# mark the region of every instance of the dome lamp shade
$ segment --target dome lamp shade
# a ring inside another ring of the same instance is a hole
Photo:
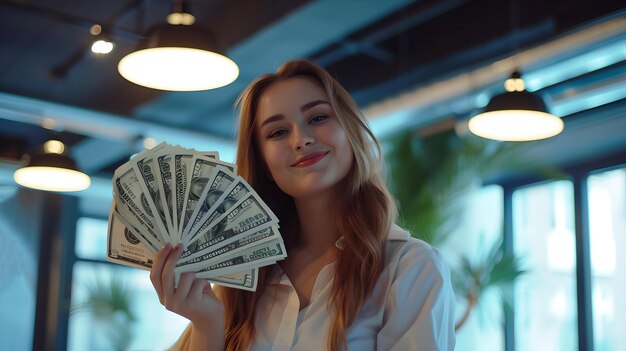
[[[151,28],[139,49],[123,57],[118,64],[118,71],[124,78],[136,84],[155,89],[171,91],[198,91],[218,88],[232,83],[239,76],[239,68],[234,61],[217,51],[215,43],[210,32],[195,25],[175,25],[164,23]]]
[[[509,91],[494,96],[488,103],[483,112],[470,119],[468,127],[472,133],[485,138],[503,141],[527,141],[545,139],[559,134],[564,129],[564,124],[561,119],[549,113],[545,103],[541,97],[537,94],[524,90],[524,85],[518,72],[515,72],[505,85]]]
[[[61,150],[61,153],[51,152],[38,153],[32,156],[24,167],[17,169],[14,173],[14,179],[16,183],[25,187],[41,190],[57,192],[73,192],[87,189],[90,185],[91,181],[89,176],[77,170],[75,161]]]

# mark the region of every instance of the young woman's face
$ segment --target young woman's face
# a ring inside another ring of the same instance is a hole
[[[324,90],[312,80],[307,78],[291,78],[273,84],[263,93],[258,103],[256,121],[256,136],[261,154],[272,178],[284,192],[295,198],[303,198],[334,189],[347,175],[353,163],[353,153],[345,132],[340,124]]]

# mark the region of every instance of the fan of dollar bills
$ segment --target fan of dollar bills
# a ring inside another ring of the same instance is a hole
[[[113,177],[113,202],[109,219],[107,258],[114,263],[150,270],[156,251],[168,243],[175,245],[181,241],[186,248],[176,266],[176,282],[182,272],[196,272],[196,277],[206,279],[215,284],[249,290],[256,290],[258,268],[286,258],[286,251],[278,229],[278,219],[250,186],[240,177],[236,175],[235,165],[221,161],[216,152],[201,152],[163,143],[151,149],[142,151],[117,169]]]

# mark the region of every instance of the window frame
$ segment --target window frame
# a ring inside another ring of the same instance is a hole
[[[571,166],[562,167],[563,172],[567,175],[567,179],[572,182],[574,193],[574,218],[575,222],[577,314],[578,346],[579,351],[594,351],[592,298],[591,285],[590,241],[589,230],[588,181],[589,176],[619,169],[626,168],[626,150],[621,151],[605,157],[586,162],[580,162]],[[513,253],[513,193],[517,190],[525,187],[538,185],[556,179],[542,179],[535,177],[528,177],[508,180],[500,180],[490,184],[499,184],[503,190],[503,196],[504,248],[507,253]],[[504,337],[504,351],[515,351],[514,311],[505,310]]]

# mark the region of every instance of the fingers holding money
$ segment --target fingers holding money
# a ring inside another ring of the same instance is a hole
[[[189,315],[188,317],[192,317],[193,312],[197,312],[202,309],[199,307],[206,303],[203,301],[208,298],[217,301],[217,299],[209,283],[205,279],[197,278],[195,273],[191,272],[186,272],[181,274],[179,284],[173,297],[172,308]]]
[[[181,243],[173,247],[168,244],[159,251],[155,257],[154,263],[150,274],[150,278],[161,303],[169,310],[176,312],[176,300],[186,296],[191,288],[195,276],[183,275],[177,288],[175,286],[175,280],[174,271],[176,263],[183,250]]]
[[[161,272],[161,284],[166,308],[170,309],[170,306],[168,306],[173,299],[174,293],[176,292],[175,285],[174,272],[176,264],[183,250],[182,244],[178,244],[172,248],[165,261],[163,268]]]
[[[166,307],[171,311],[181,314],[186,314],[188,307],[188,302],[187,302],[189,293],[194,283],[196,278],[194,273],[189,272],[181,275],[178,285],[175,290],[174,294],[170,298],[166,300]]]
[[[203,279],[195,279],[192,287],[189,293],[189,297],[197,301],[201,300],[203,296],[207,295],[215,299],[217,299],[210,285],[207,280]]]
[[[195,273],[191,272],[182,273],[176,287],[175,284],[175,265],[184,249],[181,243],[173,247],[169,244],[157,253],[150,276],[153,285],[159,297],[159,301],[169,310],[191,320],[195,325],[203,326],[203,330],[217,330],[215,335],[221,335],[223,316],[223,307],[215,295],[207,280],[196,277]]]
[[[162,281],[163,268],[168,257],[172,250],[171,244],[168,244],[160,250],[158,252],[154,259],[150,274],[150,279],[154,288],[159,298],[160,303],[163,304],[165,303],[164,296]]]
[[[209,285],[206,280],[197,278],[193,272],[188,272],[181,275],[177,286],[175,286],[175,265],[184,249],[181,243],[173,247],[169,245],[160,251],[155,259],[154,268],[151,274],[151,279],[159,297],[160,302],[169,310],[191,319],[190,316],[197,304],[202,302],[203,297],[216,298],[211,289],[206,290],[206,286]]]

